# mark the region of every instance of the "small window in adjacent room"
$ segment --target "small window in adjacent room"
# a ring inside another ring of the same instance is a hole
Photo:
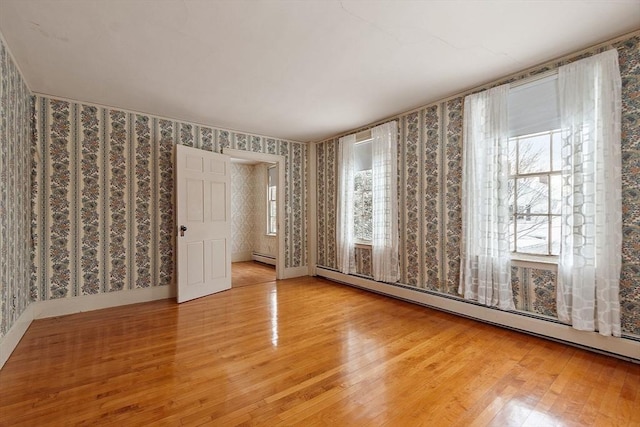
[[[277,170],[276,165],[268,167],[267,172],[268,177],[267,181],[267,235],[273,236],[277,235]]]
[[[354,235],[356,243],[366,244],[370,244],[373,232],[372,219],[372,206],[373,202],[372,183],[372,148],[371,137],[356,142],[355,149],[354,194]]]
[[[557,89],[557,75],[553,75],[532,82],[528,82],[512,88],[509,94],[509,182],[510,245],[512,253],[517,254],[555,256],[559,254],[561,236],[560,232],[561,176],[561,136]]]

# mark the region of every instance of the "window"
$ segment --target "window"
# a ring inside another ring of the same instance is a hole
[[[511,282],[511,260],[514,254],[522,253],[551,256],[557,260],[557,318],[579,330],[598,331],[603,335],[620,336],[620,306],[618,292],[621,267],[622,218],[621,175],[621,83],[617,50],[611,50],[560,67],[556,75],[536,77],[536,81],[499,86],[465,97],[463,135],[461,274],[459,292],[467,299],[504,309],[513,309],[513,292]]]
[[[275,165],[273,166],[269,166],[267,170],[267,204],[266,208],[267,212],[267,235],[275,236],[277,232],[277,169]]]
[[[355,254],[356,245],[361,242],[371,246],[371,271],[374,280],[393,283],[399,280],[397,197],[397,147],[398,129],[396,120],[372,128],[372,130],[345,136],[338,140],[338,183],[336,225],[336,249],[338,271],[345,274],[357,273]]]
[[[373,233],[372,216],[373,197],[372,188],[372,149],[371,138],[356,143],[355,150],[354,193],[354,235],[356,243],[363,243],[367,244],[371,242]]]
[[[557,73],[510,87],[508,98],[508,108],[509,140],[508,144],[509,162],[509,223],[510,251],[515,254],[557,256],[560,250],[561,230],[561,137],[557,82]]]
[[[511,251],[517,253],[543,255],[559,255],[561,234],[560,230],[561,182],[560,161],[561,139],[560,130],[553,130],[509,139],[509,187],[510,243]]]

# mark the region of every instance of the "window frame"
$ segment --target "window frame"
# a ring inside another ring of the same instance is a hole
[[[549,94],[548,89],[545,94],[536,93],[531,100],[531,107],[537,124],[532,127],[530,125],[524,126],[521,121],[511,122],[511,113],[509,125],[509,142],[514,138],[522,138],[540,134],[557,132],[562,136],[562,130],[560,124],[560,112],[557,104],[552,104],[543,111],[555,111],[558,119],[554,121],[555,116],[544,113],[541,116],[541,106],[546,104],[539,102],[545,99],[551,102],[560,102],[557,93],[555,97]],[[517,238],[514,234],[517,226],[515,219],[517,215],[517,201],[514,187],[514,208],[510,215],[514,215],[514,221],[509,227],[509,247],[512,261],[521,263],[544,264],[556,266],[559,260],[559,255],[552,255],[550,249],[552,245],[552,226],[549,222],[547,254],[535,254],[523,252],[517,252]],[[547,86],[550,82],[558,79],[558,70],[554,69],[510,83],[510,96],[508,100],[512,101],[511,92],[529,91],[539,85]],[[530,177],[542,176],[547,175],[551,181],[550,171],[555,175],[561,175],[561,165],[557,171],[553,170],[553,146],[552,135],[550,135],[550,170],[546,172],[537,172],[530,174]],[[521,97],[514,106],[516,114],[521,114],[523,108],[527,110],[526,114],[529,115],[529,104],[523,104]],[[562,218],[560,214],[551,214],[551,206],[547,206],[547,214],[541,214],[548,217],[548,222],[555,216]],[[552,197],[551,187],[549,188],[548,203],[551,203]],[[509,180],[513,178],[512,169],[509,167],[508,176]],[[545,122],[545,126],[539,125]],[[510,112],[512,107],[510,104]]]
[[[274,237],[277,236],[278,227],[277,214],[277,170],[277,165],[269,165],[266,170],[267,179],[266,180],[266,228],[266,236],[270,236]],[[271,170],[275,170],[275,183],[271,183]],[[271,215],[271,211],[272,204],[275,204],[275,215]],[[276,228],[272,231],[271,225],[272,223],[272,218]],[[272,193],[271,189],[274,189],[273,194],[273,200],[271,197]]]

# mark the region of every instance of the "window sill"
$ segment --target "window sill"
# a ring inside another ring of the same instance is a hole
[[[355,248],[362,249],[371,249],[372,247],[371,243],[365,242],[355,242]]]
[[[270,237],[275,237],[278,235],[274,233],[266,233],[265,236]]]
[[[546,270],[550,270],[557,271],[558,256],[533,255],[525,254],[512,253],[511,256],[512,265],[520,267],[538,268]]]

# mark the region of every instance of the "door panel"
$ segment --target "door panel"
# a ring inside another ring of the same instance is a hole
[[[209,252],[210,254],[209,258],[211,267],[208,273],[210,279],[217,279],[222,277],[225,270],[224,267],[227,261],[226,256],[226,241],[219,239],[208,241],[209,247]]]
[[[186,158],[186,164],[185,166],[187,170],[192,171],[202,172],[203,170],[203,163],[204,159],[203,159],[198,155],[187,155]]]
[[[205,254],[203,242],[198,242],[187,243],[187,255],[188,261],[187,280],[187,284],[190,285],[198,284],[203,282],[205,277]]]
[[[204,222],[204,192],[203,186],[204,184],[202,180],[187,179],[186,185],[187,191],[187,220],[191,221]]]
[[[226,196],[227,188],[225,183],[212,183],[211,186],[210,207],[211,217],[211,221],[218,222],[223,222],[227,220],[225,207],[224,203],[220,203],[220,200],[224,200]]]
[[[227,167],[225,162],[216,159],[212,159],[210,162],[210,170],[211,172],[216,174],[225,175]]]
[[[230,204],[230,157],[224,155],[179,145],[176,148],[176,187],[178,238],[177,236],[178,263],[177,267],[178,287],[178,303],[228,289],[231,285]],[[180,232],[182,227],[186,228],[185,233]]]

